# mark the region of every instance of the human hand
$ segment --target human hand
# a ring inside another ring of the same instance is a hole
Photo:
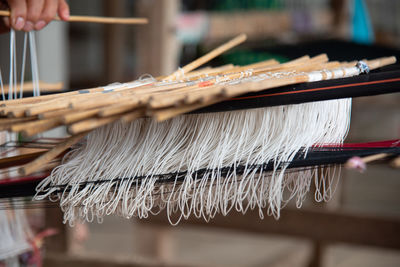
[[[26,32],[34,30],[40,30],[53,20],[57,13],[61,19],[67,21],[69,18],[69,7],[65,0],[7,0],[8,4],[10,8],[11,14],[8,22],[6,21],[13,29],[26,31]]]

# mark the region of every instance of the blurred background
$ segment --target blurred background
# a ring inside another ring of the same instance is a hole
[[[311,56],[326,52],[331,60],[350,60],[395,55],[400,59],[400,1],[386,0],[146,0],[69,0],[71,14],[101,16],[139,16],[149,18],[150,24],[143,26],[127,26],[53,22],[50,26],[37,34],[38,60],[41,80],[48,82],[64,82],[66,90],[94,87],[111,83],[131,81],[146,73],[156,76],[169,74],[181,66],[199,57],[221,43],[241,33],[246,33],[249,38],[247,42],[211,62],[211,66],[229,63],[245,64],[273,58],[282,62],[307,54]],[[329,267],[362,266],[400,266],[400,245],[392,240],[400,239],[400,172],[383,165],[371,165],[364,174],[343,170],[334,198],[329,203],[315,203],[312,191],[302,209],[298,210],[292,204],[285,208],[279,221],[268,217],[261,220],[255,211],[245,215],[233,214],[225,218],[219,217],[209,223],[192,219],[172,228],[160,215],[141,221],[108,216],[103,223],[79,224],[74,227],[62,225],[62,212],[55,208],[28,210],[31,222],[39,229],[55,227],[60,233],[45,240],[45,266],[320,266]],[[351,129],[347,142],[360,142],[400,138],[400,94],[354,99]],[[0,36],[0,66],[7,71],[9,56],[9,35]],[[392,234],[393,238],[385,240],[380,233]]]

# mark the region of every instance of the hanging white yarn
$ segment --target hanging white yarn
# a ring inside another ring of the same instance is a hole
[[[72,151],[64,158],[64,163],[56,168],[37,188],[36,199],[43,199],[50,196],[59,198],[65,221],[72,223],[79,218],[91,221],[96,217],[101,219],[104,215],[117,214],[127,218],[134,216],[143,218],[166,207],[169,216],[177,211],[183,219],[191,215],[208,220],[218,213],[225,215],[232,209],[245,213],[247,209],[258,208],[262,217],[265,208],[269,215],[279,216],[281,207],[288,201],[283,199],[284,190],[290,190],[290,198],[296,197],[299,207],[314,178],[318,191],[317,200],[325,200],[333,188],[322,184],[315,171],[285,172],[288,164],[298,152],[315,144],[334,143],[342,143],[348,129],[351,99],[343,99],[294,105],[228,112],[183,115],[161,123],[145,118],[135,121],[130,124],[116,123],[102,127],[90,133],[85,143]],[[157,175],[187,171],[183,181],[160,182]],[[275,163],[274,171],[269,172],[247,167],[272,161]],[[220,171],[224,167],[243,165],[246,167],[242,174],[236,174],[235,167],[223,178]],[[196,170],[209,169],[201,178],[195,178]],[[56,192],[61,185],[66,186],[62,193]],[[143,177],[141,180],[128,177]]]

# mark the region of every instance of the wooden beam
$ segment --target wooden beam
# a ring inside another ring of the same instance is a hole
[[[375,246],[394,249],[400,249],[400,218],[386,218],[374,216],[350,214],[303,210],[294,210],[286,209],[281,212],[281,216],[278,221],[271,217],[266,217],[263,220],[259,218],[258,210],[254,211],[249,211],[244,215],[240,213],[232,213],[227,216],[218,215],[208,223],[201,219],[194,218],[190,218],[186,221],[181,221],[178,227],[187,226],[210,227],[221,228],[225,230],[241,231],[250,233],[261,234],[273,234],[284,235],[309,239],[321,243],[333,243],[340,242],[359,245]],[[156,216],[146,219],[140,221],[146,223],[159,224],[167,226],[169,225],[165,214]],[[173,217],[172,221],[175,221],[177,217]]]
[[[179,43],[176,37],[175,30],[176,17],[179,11],[180,1],[178,0],[171,0],[167,1],[161,0],[150,1],[146,0],[139,0],[135,2],[137,16],[144,16],[149,19],[149,24],[143,27],[137,27],[136,34],[135,53],[137,57],[139,74],[148,73],[152,74],[153,76],[168,75],[177,69],[178,65],[178,57]]]
[[[105,37],[104,41],[105,57],[105,76],[107,80],[106,82],[109,83],[120,81],[123,81],[124,77],[124,59],[126,50],[125,49],[126,27],[122,25],[113,25],[105,25]],[[110,0],[106,0],[104,4],[105,15],[109,17],[123,17],[124,15],[125,1],[123,0],[116,1]]]

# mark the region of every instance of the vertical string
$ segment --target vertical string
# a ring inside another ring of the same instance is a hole
[[[1,69],[0,70],[0,84],[2,96],[2,100],[5,101],[6,99],[5,100],[4,88],[2,76]]]
[[[25,73],[26,58],[27,42],[28,33],[25,33],[24,36],[23,50],[22,63],[21,73],[20,88],[20,96],[18,97],[22,98],[23,96],[23,89]]]
[[[14,66],[13,68],[14,59],[13,61],[14,50],[15,32],[12,28],[10,31],[10,64],[9,81],[8,100],[12,99],[13,85],[13,80],[14,82],[13,76]]]
[[[31,61],[32,76],[33,90],[34,96],[40,96],[39,79],[39,74],[37,61],[36,46],[35,40],[35,36],[33,32],[29,32],[30,49]]]
[[[14,77],[13,83],[14,99],[18,98],[17,97],[17,62],[16,55],[17,57],[16,48],[16,36],[14,36],[13,51],[14,49],[13,58],[13,74],[14,72],[13,79]]]

